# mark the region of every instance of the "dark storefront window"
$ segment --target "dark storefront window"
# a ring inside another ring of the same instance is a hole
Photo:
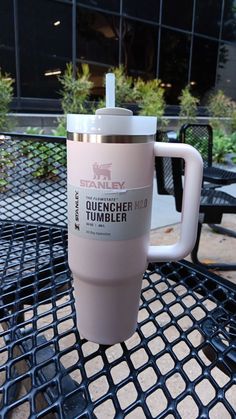
[[[19,33],[20,57],[21,95],[27,97],[48,97],[53,98],[58,97],[58,93],[60,86],[57,76],[63,72],[67,62],[71,62],[72,56],[71,21],[71,5],[47,0],[20,0],[19,5]]]
[[[149,0],[148,3],[148,8],[146,2],[142,1],[127,0],[123,0],[123,14],[142,19],[150,20],[151,21],[158,22],[159,18],[159,16],[160,0]]]
[[[188,81],[189,58],[190,50],[190,36],[186,34],[180,33],[172,30],[162,29],[161,34],[160,64],[159,77],[165,85],[166,91],[166,98],[169,104],[176,104],[182,88],[186,86]]]
[[[194,36],[193,47],[192,64],[191,71],[191,81],[193,93],[198,96],[201,100],[201,104],[205,106],[210,91],[214,88],[215,84],[216,71],[218,51],[218,42]]]
[[[176,1],[170,0],[163,0],[162,19],[162,24],[175,27],[180,29],[187,30],[191,30],[192,26],[193,4],[193,0],[180,0]]]
[[[235,72],[236,66],[236,46],[231,44],[221,44],[220,48],[218,68],[217,71],[217,81],[216,88],[224,91],[226,95],[230,97],[234,100],[236,100],[236,70]]]
[[[77,0],[75,9],[73,0],[0,0],[0,69],[10,74],[15,80],[15,95],[18,96],[17,109],[42,110],[45,103],[51,110],[58,109],[59,101],[49,99],[59,99],[60,84],[57,76],[63,73],[67,63],[72,61],[72,47],[74,45],[73,58],[79,67],[84,62],[89,64],[91,78],[94,84],[91,96],[92,100],[104,95],[104,74],[112,67],[124,64],[127,73],[135,78],[140,77],[147,80],[157,77],[161,79],[166,91],[166,102],[170,105],[177,105],[182,88],[191,82],[192,92],[201,99],[201,104],[205,106],[209,93],[215,88],[221,89],[236,101],[236,0],[150,0],[143,2],[132,0]],[[71,16],[74,10],[77,16]],[[195,12],[193,28],[193,10]]]
[[[77,58],[81,60],[102,63],[112,66],[117,66],[119,59],[119,19],[113,15],[95,11],[88,10],[87,8],[82,8],[78,7],[77,12]]]
[[[122,60],[129,74],[135,77],[139,76],[145,79],[156,78],[157,47],[158,43],[158,27],[153,25],[127,19],[124,19],[122,33],[123,33],[122,46]]]
[[[104,98],[105,96],[105,91],[104,82],[105,74],[109,71],[109,67],[101,65],[97,65],[91,64],[89,66],[91,76],[91,80],[93,83],[93,87],[91,91],[91,98],[92,100],[96,100],[100,98],[100,97]]]
[[[195,24],[194,31],[203,34],[217,38],[219,37],[220,25],[221,20],[221,16],[222,0],[196,0],[195,20]]]
[[[120,9],[120,0],[77,0],[77,4],[81,4],[89,7],[90,8],[98,8],[119,13]]]
[[[15,79],[15,60],[14,37],[14,30],[13,9],[12,2],[8,1],[1,1],[0,4],[0,67],[1,71],[5,73],[9,73],[11,77]]]
[[[236,0],[225,0],[225,4],[223,22],[222,35],[222,39],[228,41],[236,42]]]

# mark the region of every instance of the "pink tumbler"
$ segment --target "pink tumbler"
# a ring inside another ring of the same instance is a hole
[[[114,344],[130,337],[136,329],[143,273],[149,261],[171,261],[180,259],[188,255],[195,243],[197,227],[202,174],[202,160],[200,155],[193,147],[183,144],[155,143],[157,121],[156,117],[133,116],[132,112],[126,109],[108,107],[97,111],[95,115],[82,115],[72,114],[67,116],[68,190],[68,241],[69,265],[73,275],[78,328],[82,336],[89,340],[102,344]],[[176,244],[167,246],[149,246],[149,241],[155,156],[179,157],[185,160],[185,176],[180,239]]]

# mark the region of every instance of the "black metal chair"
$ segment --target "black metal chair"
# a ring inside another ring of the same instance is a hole
[[[208,185],[204,184],[204,186],[216,188],[236,183],[236,172],[231,171],[227,170],[217,167],[213,166],[212,158],[213,152],[213,132],[212,127],[208,124],[186,124],[181,127],[179,135],[179,138],[181,142],[189,144],[193,146],[200,152],[203,159],[204,166],[203,175],[203,182],[209,182]],[[213,224],[209,222],[209,226],[216,232],[221,234],[225,234],[232,237],[236,237],[236,232],[218,225]]]
[[[227,213],[236,214],[236,198],[222,191],[216,190],[213,188],[202,188],[199,214],[199,218],[197,238],[194,248],[191,254],[192,261],[197,264],[208,268],[226,270],[236,270],[236,264],[231,265],[222,263],[220,264],[204,264],[198,260],[198,252],[202,227],[202,223],[213,224],[221,224],[223,215]],[[181,159],[165,157],[166,158],[157,157],[155,161],[155,165],[157,177],[157,187],[159,195],[172,195],[175,199],[175,206],[177,211],[181,213],[183,191],[182,182],[182,169],[183,165]]]
[[[179,138],[180,142],[192,145],[194,147],[200,152],[203,159],[204,166],[203,179],[204,181],[212,183],[218,186],[228,185],[236,182],[236,174],[235,172],[219,168],[214,166],[212,161],[213,149],[213,134],[212,127],[208,124],[196,124],[192,123],[190,124],[184,124],[181,128],[179,134]]]

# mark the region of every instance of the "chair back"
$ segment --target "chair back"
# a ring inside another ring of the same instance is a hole
[[[179,134],[179,138],[180,142],[192,145],[194,147],[199,151],[201,155],[203,160],[204,168],[212,166],[212,158],[213,140],[213,136],[212,127],[208,124],[199,124],[189,123],[183,125],[180,130]]]
[[[67,184],[66,161],[66,137],[61,137],[0,133],[0,167],[1,171],[0,190],[1,207],[0,210],[0,220],[6,222],[10,220],[27,223],[61,227],[67,228]]]
[[[167,157],[155,157],[155,168],[156,172],[157,188],[158,194],[163,195],[169,195],[175,197],[175,204],[177,212],[181,212],[182,204],[182,194],[183,196],[182,180],[181,176],[182,172],[182,167],[183,161],[182,159]],[[162,134],[158,132],[157,138],[161,138]],[[172,141],[176,143],[176,140]]]

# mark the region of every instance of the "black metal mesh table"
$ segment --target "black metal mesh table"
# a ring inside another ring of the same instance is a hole
[[[151,265],[144,276],[139,316],[139,324],[136,333],[126,342],[109,347],[88,342],[81,337],[76,327],[73,292],[67,261],[66,232],[62,229],[5,222],[1,226],[1,267],[0,348],[0,397],[1,417],[25,417],[94,418],[120,417],[137,418],[151,417],[180,418],[218,418],[220,413],[222,418],[234,417],[236,410],[236,383],[235,364],[236,352],[235,287],[212,275],[197,269],[187,262]]]
[[[0,185],[1,205],[0,220],[0,418],[11,418],[124,418],[134,419],[154,417],[163,418],[234,418],[236,414],[236,286],[204,270],[198,269],[186,262],[150,265],[144,276],[137,331],[128,341],[112,346],[101,346],[87,341],[80,336],[76,324],[72,281],[67,263],[65,139],[55,139],[12,135],[0,137],[1,165],[3,175]]]

